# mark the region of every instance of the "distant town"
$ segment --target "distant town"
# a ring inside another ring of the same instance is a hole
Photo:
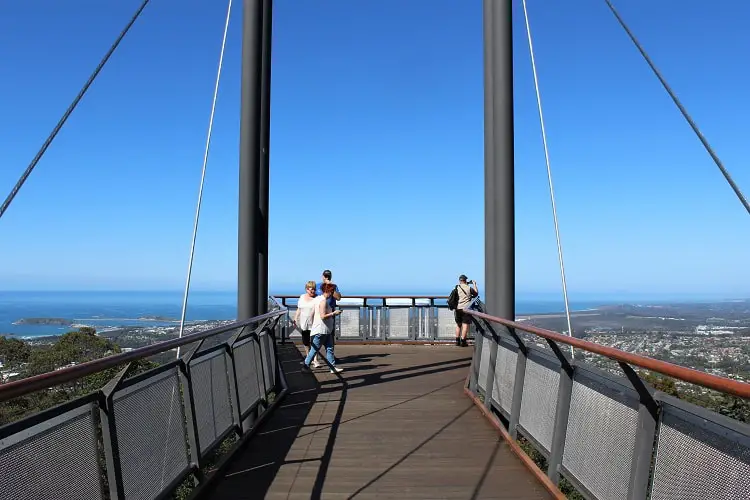
[[[645,305],[632,304],[600,307],[593,310],[571,313],[571,323],[575,337],[625,351],[663,360],[726,377],[750,382],[750,300],[728,302]],[[517,320],[543,328],[567,334],[567,322],[564,314],[522,315]],[[578,358],[608,369],[615,364],[600,356],[577,351]],[[544,341],[534,340],[538,345],[547,347]]]

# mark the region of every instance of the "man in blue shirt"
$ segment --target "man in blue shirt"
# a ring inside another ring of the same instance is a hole
[[[317,285],[317,295],[323,295],[322,287],[324,283],[332,283],[332,272],[329,270],[324,270],[322,274],[322,282]],[[329,306],[331,307],[332,311],[336,309],[337,300],[341,300],[341,295],[337,285],[333,285],[336,287],[334,293],[329,297],[328,302]]]

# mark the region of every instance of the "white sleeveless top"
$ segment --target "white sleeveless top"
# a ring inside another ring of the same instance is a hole
[[[310,330],[312,326],[314,313],[314,309],[317,303],[317,297],[311,298],[305,293],[299,297],[297,308],[298,307],[299,312],[298,325],[299,329],[303,331]]]
[[[311,331],[311,335],[324,335],[332,333],[334,329],[334,317],[332,316],[323,320],[320,315],[319,306],[320,302],[325,300],[325,296],[321,295],[321,296],[316,297],[315,301],[313,321]],[[325,312],[330,313],[331,311],[326,300]]]

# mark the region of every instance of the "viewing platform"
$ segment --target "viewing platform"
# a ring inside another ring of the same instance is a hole
[[[301,345],[290,340],[290,309],[274,297],[265,315],[0,385],[0,404],[21,405],[40,390],[64,399],[62,404],[0,426],[0,488],[2,499],[313,498],[564,498],[611,499],[746,499],[750,488],[750,426],[652,389],[637,370],[643,369],[742,398],[750,398],[750,385],[485,314],[477,301],[470,312],[475,340],[466,347],[453,346],[441,321],[449,312],[438,298],[392,307],[382,298],[346,308],[356,320],[337,324],[336,354],[344,371],[334,375],[324,368],[302,371]],[[613,370],[603,370],[571,357],[569,347],[614,360]],[[181,357],[144,371],[136,363],[181,347]],[[79,396],[74,390],[86,381],[96,389]],[[398,307],[406,323],[392,322]]]

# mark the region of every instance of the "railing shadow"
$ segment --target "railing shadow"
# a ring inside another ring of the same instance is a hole
[[[289,393],[274,414],[258,432],[250,445],[233,459],[230,467],[223,477],[219,478],[215,487],[200,497],[216,499],[263,498],[270,488],[277,476],[298,436],[300,430],[305,423],[311,410],[318,399],[320,387],[316,378],[298,368],[302,358],[296,347],[288,344],[279,348],[279,355],[290,389]]]

